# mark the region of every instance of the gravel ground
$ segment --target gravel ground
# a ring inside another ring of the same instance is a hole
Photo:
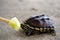
[[[52,36],[49,34],[33,35],[31,36],[26,36],[22,30],[21,30],[18,32],[17,32],[10,28],[9,27],[7,24],[1,21],[0,22],[0,40],[60,40],[60,30],[59,32],[60,26],[59,28],[60,24],[59,22],[60,20],[60,0],[0,0],[0,16],[3,17],[10,19],[13,17],[17,17],[18,18],[20,22],[22,22],[26,19],[32,15],[36,15],[45,14],[49,15],[51,18],[52,19],[53,19],[54,24],[56,32],[56,36]]]

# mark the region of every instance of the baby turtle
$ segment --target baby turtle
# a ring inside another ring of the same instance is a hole
[[[43,15],[39,15],[31,17],[25,21],[21,24],[21,28],[23,29],[27,36],[28,35],[29,36],[35,33],[40,33],[38,34],[43,33],[52,33],[50,34],[55,35],[55,32],[54,27],[50,18],[46,15],[42,14]]]

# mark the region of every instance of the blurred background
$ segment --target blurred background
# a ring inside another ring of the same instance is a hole
[[[29,36],[29,37],[24,34],[24,31],[23,33],[21,29],[19,32],[17,32],[14,30],[10,28],[9,27],[7,24],[1,21],[0,22],[0,40],[60,40],[60,30],[59,32],[60,28],[60,22],[59,24],[60,20],[60,0],[0,0],[0,16],[6,18],[10,19],[14,17],[17,17],[19,19],[20,23],[27,19],[28,18],[32,15],[36,15],[45,14],[47,15],[53,20],[56,32],[57,35],[56,36],[52,36],[48,34],[44,34],[38,35]]]

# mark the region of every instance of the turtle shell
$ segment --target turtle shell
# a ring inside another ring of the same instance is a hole
[[[51,32],[53,30],[54,32],[54,25],[53,27],[52,22],[48,16],[43,14],[43,15],[34,16],[29,18],[22,24],[21,25],[22,29],[26,32],[28,31],[29,32],[33,31],[32,32],[34,31],[45,32]]]
[[[50,19],[47,15],[39,15],[41,16],[30,17],[30,18],[26,20],[26,23],[32,27],[36,28],[37,26],[37,28],[44,27],[52,27],[53,25],[52,26],[52,21]]]

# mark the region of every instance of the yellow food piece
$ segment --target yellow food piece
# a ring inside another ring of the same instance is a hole
[[[10,20],[9,21],[9,26],[13,29],[17,31],[20,29],[20,24],[17,18],[15,17]]]

